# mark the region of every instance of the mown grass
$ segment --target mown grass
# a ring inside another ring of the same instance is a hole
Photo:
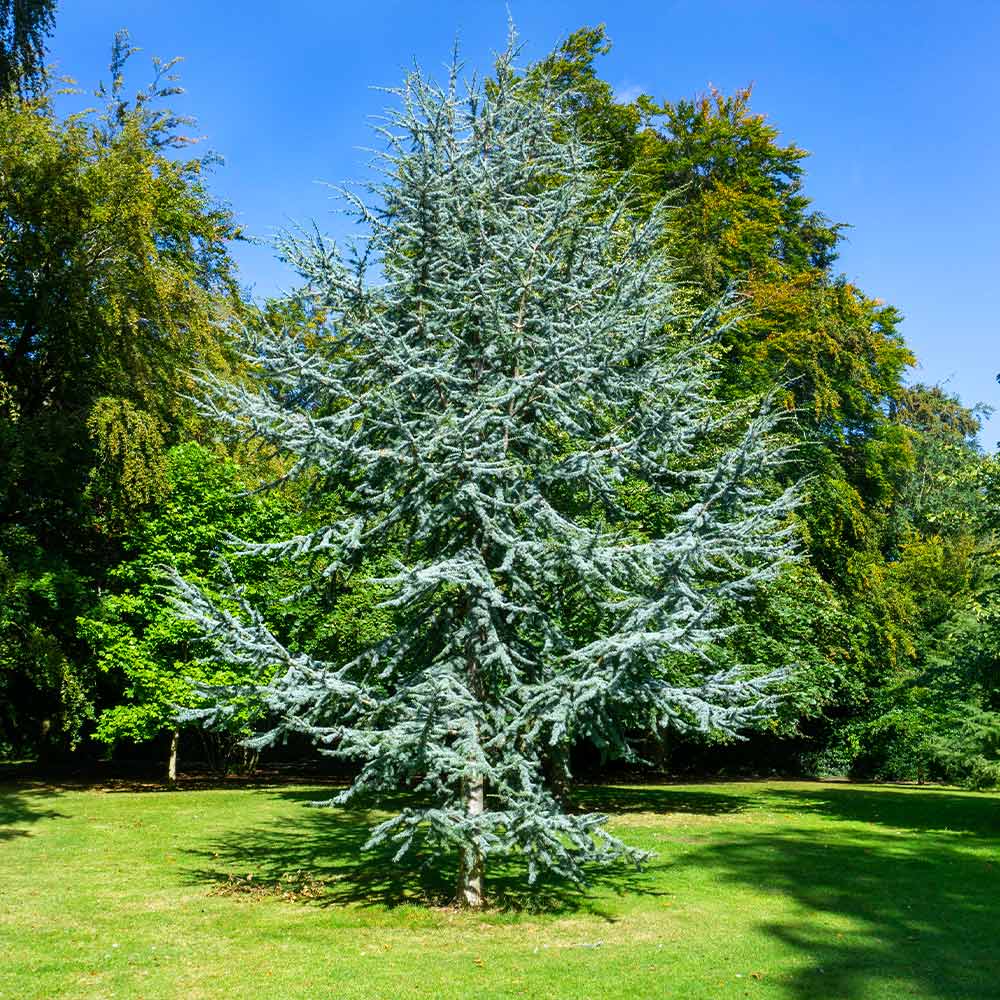
[[[552,885],[533,901],[519,895],[515,873],[498,873],[491,886],[502,907],[480,915],[431,905],[451,882],[450,865],[406,873],[360,853],[370,815],[307,808],[306,802],[329,792],[310,788],[244,788],[170,792],[55,789],[23,782],[0,787],[0,998],[17,998],[310,998],[594,998],[876,1000],[1000,997],[1000,797],[947,790],[809,783],[753,783],[584,789],[580,804],[611,812],[613,829],[659,855],[646,872],[603,880],[583,895]]]

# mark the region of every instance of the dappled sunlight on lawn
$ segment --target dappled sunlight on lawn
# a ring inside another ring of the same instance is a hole
[[[6,785],[0,794],[1,932],[10,937],[18,960],[0,971],[0,994],[21,997],[83,996],[72,984],[87,983],[110,996],[144,995],[139,983],[160,984],[148,996],[188,995],[197,983],[205,998],[253,995],[263,975],[281,997],[312,997],[302,983],[318,983],[338,998],[397,997],[661,997],[665,1000],[898,1000],[997,1000],[1000,796],[948,790],[807,782],[733,782],[667,786],[581,786],[574,807],[608,813],[612,830],[656,855],[645,870],[599,872],[587,888],[549,882],[528,891],[520,866],[493,864],[487,875],[492,908],[481,914],[452,908],[456,858],[422,856],[397,866],[384,851],[364,851],[369,830],[385,812],[308,807],[331,794],[329,787],[228,788],[159,794]]]

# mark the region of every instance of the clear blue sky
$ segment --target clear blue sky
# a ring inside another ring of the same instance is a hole
[[[861,2],[857,0],[715,0],[511,1],[511,9],[526,45],[526,59],[540,56],[580,25],[604,22],[615,46],[600,70],[621,92],[676,98],[703,91],[710,82],[726,91],[754,81],[754,104],[790,139],[811,152],[806,191],[827,216],[853,225],[839,267],[865,290],[902,308],[905,335],[921,362],[912,378],[945,385],[968,403],[1000,404],[995,375],[1000,369],[1000,258],[1000,0]],[[386,103],[370,85],[394,85],[414,59],[430,70],[442,65],[457,34],[469,66],[488,70],[490,53],[505,40],[506,12],[503,0],[298,0],[116,0],[62,0],[50,53],[61,69],[89,87],[105,74],[111,36],[124,26],[144,50],[133,65],[133,84],[146,83],[146,57],[184,55],[182,109],[197,115],[208,145],[227,161],[214,177],[214,190],[232,205],[250,233],[265,238],[291,221],[315,221],[334,234],[341,229],[323,181],[335,183],[364,176],[369,157],[359,148],[371,143],[366,120]],[[238,250],[244,282],[264,296],[290,284],[290,277],[263,247]],[[1000,413],[984,431],[983,444],[992,449],[1000,438]]]

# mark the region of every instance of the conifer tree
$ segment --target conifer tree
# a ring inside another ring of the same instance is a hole
[[[707,649],[720,632],[719,609],[751,592],[790,556],[789,493],[775,495],[766,485],[783,454],[773,443],[774,418],[765,406],[742,420],[712,410],[706,344],[719,313],[685,321],[662,254],[663,212],[635,221],[623,186],[594,189],[595,150],[576,134],[558,85],[526,83],[513,69],[513,42],[487,84],[461,84],[457,62],[445,87],[411,72],[380,129],[382,177],[362,196],[346,194],[368,236],[343,252],[319,237],[289,239],[284,249],[327,319],[319,343],[279,331],[255,340],[247,354],[261,375],[257,386],[205,378],[203,406],[212,419],[273,446],[289,458],[289,477],[309,477],[313,490],[346,496],[345,516],[313,532],[273,544],[235,544],[234,553],[305,559],[326,578],[352,571],[394,538],[401,554],[394,572],[377,580],[395,617],[393,632],[346,663],[325,662],[282,643],[253,606],[219,603],[175,576],[176,600],[230,660],[279,675],[260,691],[277,723],[260,746],[293,732],[309,734],[324,751],[361,764],[356,780],[333,803],[413,789],[412,803],[373,830],[369,845],[393,844],[397,861],[418,845],[458,855],[460,903],[481,906],[486,857],[519,855],[532,882],[542,872],[579,880],[587,863],[642,857],[603,829],[604,816],[566,812],[546,781],[547,764],[577,738],[588,736],[613,753],[629,755],[628,728],[737,731],[768,704],[767,679],[751,681],[714,665]],[[636,491],[663,511],[656,533],[629,511]]]

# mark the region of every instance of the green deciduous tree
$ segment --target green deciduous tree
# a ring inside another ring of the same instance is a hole
[[[123,540],[125,558],[109,572],[103,597],[90,615],[80,619],[80,633],[95,651],[98,666],[124,694],[121,701],[104,709],[97,718],[96,738],[111,745],[126,740],[145,742],[165,732],[174,732],[168,776],[176,778],[176,734],[179,708],[199,705],[198,685],[231,686],[247,680],[227,662],[205,658],[206,649],[192,624],[178,616],[164,597],[163,566],[173,565],[189,579],[207,587],[220,582],[212,577],[217,565],[216,555],[231,531],[255,542],[294,532],[303,527],[290,512],[291,505],[282,495],[252,496],[247,490],[234,463],[197,444],[187,443],[172,448],[165,457],[166,492],[152,508],[140,514]],[[221,726],[205,734],[210,761],[225,771],[244,755],[237,741],[251,734],[258,704],[245,699]],[[264,564],[249,562],[238,567],[248,595],[271,596],[290,587]],[[293,612],[289,608],[279,622],[284,626]]]
[[[982,787],[1000,782],[1000,704],[998,689],[997,620],[996,495],[990,484],[995,459],[984,457],[977,446],[978,415],[941,390],[917,385],[901,393],[894,418],[911,436],[915,459],[912,472],[900,490],[890,526],[898,542],[887,570],[888,583],[900,597],[900,613],[909,647],[890,683],[871,690],[869,710],[848,728],[856,746],[854,769],[858,775],[902,779],[931,778]]]
[[[170,146],[183,145],[182,123],[159,105],[177,90],[166,65],[156,66],[157,82],[133,101],[125,98],[123,68],[133,49],[118,36],[104,110],[59,118],[49,95],[0,101],[0,552],[11,599],[0,635],[0,660],[9,690],[18,690],[19,720],[8,719],[0,740],[30,746],[73,744],[85,718],[93,681],[75,623],[119,553],[118,541],[130,518],[161,493],[165,485],[164,450],[195,429],[194,417],[182,393],[191,386],[186,373],[196,364],[223,367],[227,361],[217,322],[240,306],[226,244],[235,233],[230,212],[215,202],[205,186],[206,160],[169,154]],[[45,658],[26,655],[25,636],[45,647]]]
[[[57,0],[0,0],[0,96],[29,93],[41,89],[45,82],[45,40],[53,29]]]

